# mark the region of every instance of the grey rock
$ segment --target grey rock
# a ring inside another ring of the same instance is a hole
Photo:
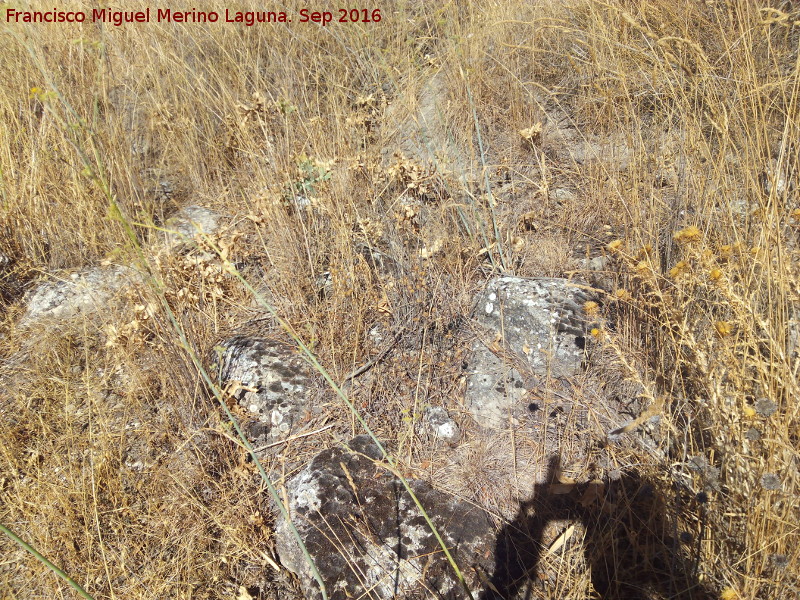
[[[394,598],[466,598],[467,594],[453,573],[436,539],[402,482],[379,463],[380,449],[366,436],[358,436],[346,447],[328,449],[317,455],[308,466],[287,484],[288,507],[291,517],[325,584],[328,597],[332,600],[351,598],[385,599]],[[471,566],[478,566],[485,572],[491,572],[495,539],[494,530],[486,513],[477,508],[431,488],[426,482],[409,480],[410,486],[430,517],[459,566],[476,598],[480,582]],[[299,576],[306,598],[321,598],[319,587],[287,522],[281,517],[276,528],[276,543],[281,564]]]
[[[761,432],[757,429],[751,426],[745,433],[745,437],[747,440],[755,442],[760,440],[762,436]]]
[[[425,412],[425,423],[428,430],[433,436],[449,443],[453,444],[459,441],[461,434],[459,427],[444,408],[440,407],[430,407]]]
[[[122,290],[142,281],[141,273],[130,267],[110,265],[96,267],[64,276],[57,279],[39,284],[25,299],[26,309],[19,324],[22,328],[44,320],[52,321],[62,321],[82,315],[86,316],[108,308],[109,301]]]
[[[567,279],[526,279],[514,277],[502,277],[490,281],[486,288],[478,297],[473,317],[484,332],[473,345],[471,356],[466,365],[467,371],[466,405],[480,425],[491,427],[500,427],[511,413],[524,409],[520,404],[533,377],[548,375],[555,378],[566,378],[581,373],[584,354],[586,324],[583,314],[583,305],[589,297]]]
[[[283,341],[258,337],[236,336],[221,344],[220,383],[236,398],[238,402],[255,420],[248,429],[252,443],[260,443],[287,433],[300,421],[311,407],[311,389],[314,382],[314,371],[308,362],[297,353],[293,345]]]
[[[776,403],[770,399],[765,397],[757,399],[754,405],[754,407],[757,413],[763,416],[768,417],[772,415],[777,411],[778,407]]]
[[[789,564],[789,559],[787,555],[783,554],[769,554],[769,560],[773,567],[778,570],[784,570]]]
[[[585,275],[589,282],[595,287],[609,292],[613,290],[615,286],[612,274],[612,262],[610,257],[606,255],[603,255],[592,258],[586,258],[578,260],[578,265],[580,269],[586,272]]]
[[[384,123],[398,133],[394,136],[394,143],[387,147],[386,158],[393,161],[392,152],[398,152],[415,160],[425,167],[434,167],[439,171],[449,171],[459,178],[463,176],[470,178],[476,169],[474,162],[462,148],[460,136],[457,130],[450,128],[446,114],[451,103],[448,99],[448,83],[442,70],[422,84],[419,89],[409,88],[387,107]]]
[[[550,192],[549,197],[550,199],[558,201],[572,201],[576,199],[576,194],[572,191],[568,189],[564,188],[556,188]]]
[[[777,490],[781,489],[782,485],[780,478],[776,474],[770,473],[764,473],[762,476],[760,481],[763,488],[769,490]]]
[[[192,205],[180,210],[167,220],[165,225],[167,246],[172,247],[188,241],[192,241],[197,235],[202,234],[210,235],[218,231],[220,225],[221,217],[217,212],[200,206]]]

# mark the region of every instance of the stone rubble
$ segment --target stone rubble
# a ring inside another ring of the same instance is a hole
[[[465,404],[479,424],[486,427],[501,427],[510,416],[525,409],[520,403],[531,387],[534,376],[548,376],[554,378],[566,378],[580,374],[584,360],[586,324],[582,305],[590,298],[577,284],[565,279],[527,279],[516,277],[500,277],[489,282],[478,298],[472,316],[479,328],[479,334],[472,346],[472,354],[466,365],[467,385]]]

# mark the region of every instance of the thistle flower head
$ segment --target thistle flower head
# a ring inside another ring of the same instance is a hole
[[[676,242],[681,243],[691,243],[699,241],[702,239],[702,232],[697,226],[689,226],[675,233],[673,237]]]
[[[591,300],[584,303],[584,311],[586,315],[591,317],[596,316],[599,312],[599,304],[596,302]]]
[[[720,595],[720,600],[736,600],[740,597],[738,593],[731,587],[726,587],[728,588],[723,589]]]
[[[669,275],[674,278],[678,277],[683,274],[690,270],[690,266],[688,262],[681,260],[669,271]]]
[[[624,300],[622,301],[630,300],[631,296],[631,295],[627,290],[623,289],[618,289],[614,292],[614,296],[619,300]]]
[[[733,329],[731,324],[725,321],[717,321],[715,324],[715,328],[720,337],[726,337],[731,334]]]

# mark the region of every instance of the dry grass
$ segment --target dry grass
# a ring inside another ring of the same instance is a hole
[[[109,193],[145,248],[152,248],[167,217],[179,207],[200,203],[228,216],[215,240],[338,379],[374,355],[400,326],[409,327],[395,353],[352,388],[355,405],[411,469],[424,475],[430,458],[414,428],[425,405],[460,406],[459,368],[465,342],[456,332],[476,288],[502,263],[523,277],[574,274],[581,258],[609,255],[607,279],[617,288],[603,299],[596,344],[605,372],[618,378],[596,397],[633,389],[646,416],[661,415],[654,452],[623,442],[606,468],[633,469],[660,485],[706,495],[708,501],[669,507],[676,527],[694,533],[700,579],[741,599],[797,597],[800,481],[798,383],[798,263],[799,15],[789,3],[573,0],[556,3],[474,1],[470,4],[392,1],[378,24],[338,26],[129,25],[124,27],[0,25],[0,96],[0,251],[15,261],[0,274],[5,349],[3,366],[0,405],[0,519],[99,598],[235,598],[242,586],[263,599],[290,591],[272,568],[271,514],[245,455],[231,442],[152,288],[133,289],[112,312],[37,336],[16,327],[21,287],[46,272],[137,260]],[[194,350],[206,357],[221,338],[251,318],[263,329],[274,325],[213,254],[170,255],[144,252]],[[9,540],[1,538],[0,586],[6,599],[72,597],[64,585]],[[471,474],[450,486],[501,514],[508,489],[486,498],[499,471],[517,476],[474,436],[465,455]],[[346,409],[333,401],[324,411],[338,426],[320,437],[290,445],[269,469],[289,476],[319,446],[356,430]],[[587,571],[579,551],[571,561],[541,597],[585,598]],[[542,123],[541,137],[524,139],[519,132]],[[467,495],[462,483],[472,479],[486,486]],[[332,285],[320,290],[319,274],[330,271]],[[591,457],[572,474],[586,477]]]

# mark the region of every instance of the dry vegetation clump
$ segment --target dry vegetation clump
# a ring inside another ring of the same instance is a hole
[[[0,299],[4,318],[0,395],[0,520],[79,582],[96,598],[289,598],[293,585],[274,564],[271,511],[254,469],[215,405],[190,355],[204,358],[232,331],[274,331],[277,318],[253,296],[266,300],[338,381],[394,342],[397,347],[348,390],[356,406],[412,474],[426,476],[501,515],[515,499],[497,485],[518,475],[497,449],[545,463],[522,439],[486,448],[461,410],[460,366],[466,344],[461,326],[474,293],[491,274],[597,277],[581,270],[591,258],[604,257],[590,373],[574,386],[589,407],[628,393],[634,423],[607,446],[613,461],[568,466],[574,479],[635,473],[666,493],[669,522],[690,551],[698,579],[727,598],[791,598],[799,595],[800,456],[798,390],[800,273],[798,269],[800,96],[800,14],[789,2],[600,1],[431,3],[396,1],[382,7],[383,21],[346,27],[167,24],[74,27],[0,24],[0,115]],[[39,274],[105,263],[136,264],[149,276],[109,312],[35,334],[16,326],[23,292]],[[0,578],[4,598],[51,598],[75,595],[44,566],[2,536]],[[331,399],[320,418],[336,427],[287,447],[266,468],[280,483],[318,449],[361,430],[344,405]],[[430,404],[451,408],[467,429],[466,450],[445,465],[420,442],[420,417]],[[159,245],[168,216],[193,203],[226,215],[223,230],[169,254]],[[560,575],[536,593],[549,598],[586,598],[591,558],[577,544],[559,565],[555,555],[541,559]],[[288,1],[284,10],[295,12],[306,5]]]

